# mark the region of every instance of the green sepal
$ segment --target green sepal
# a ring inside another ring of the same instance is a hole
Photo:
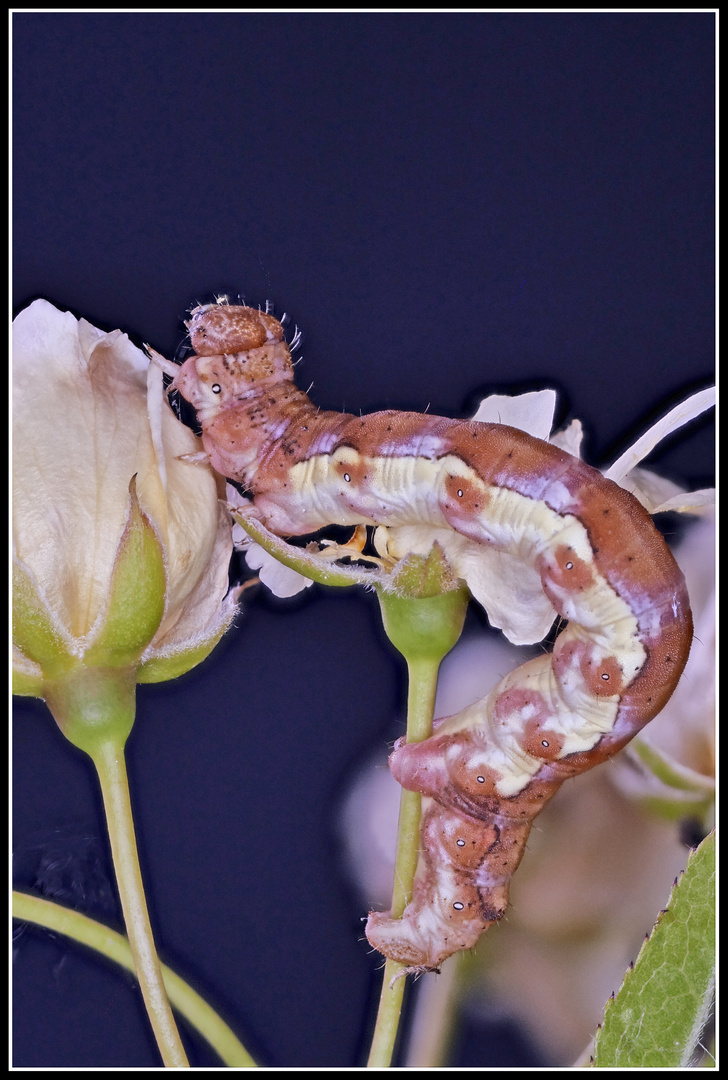
[[[39,668],[16,650],[13,656],[12,677],[12,694],[19,696],[30,696],[43,697],[43,677]]]
[[[124,668],[137,664],[142,653],[154,636],[163,618],[165,606],[166,580],[163,549],[153,525],[140,506],[134,476],[129,485],[130,503],[128,517],[120,540],[112,573],[108,600],[103,624],[84,657],[84,664],[118,668]]]
[[[441,544],[435,540],[427,555],[409,554],[396,564],[386,588],[400,596],[415,599],[425,599],[460,590],[463,583],[454,575]]]
[[[14,558],[12,577],[12,633],[14,646],[22,656],[40,668],[45,676],[53,676],[69,670],[78,663],[78,658],[69,652],[63,637],[56,625],[30,569]],[[19,685],[23,684],[21,677],[27,673],[19,671]]]
[[[376,571],[337,566],[320,553],[308,551],[288,544],[272,533],[254,516],[231,506],[230,511],[235,521],[267,552],[283,565],[298,572],[302,576],[321,584],[337,587],[348,587],[354,585],[372,585],[376,576]]]
[[[207,639],[188,648],[173,652],[168,655],[153,656],[141,664],[137,671],[136,679],[138,683],[156,683],[175,679],[185,674],[207,658],[223,635],[226,627],[222,627],[219,632]]]

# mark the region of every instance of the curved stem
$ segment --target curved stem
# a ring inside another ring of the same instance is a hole
[[[114,739],[99,741],[90,753],[97,770],[101,787],[114,866],[129,942],[140,987],[164,1064],[168,1067],[188,1067],[188,1062],[165,990],[148,914],[137,851],[122,742]]]
[[[419,831],[421,804],[421,794],[403,789],[401,793],[397,846],[391,914],[394,918],[400,917],[411,898],[419,850]],[[382,993],[367,1067],[390,1067],[398,1030],[405,983],[406,965],[388,959],[385,963]],[[407,742],[420,742],[431,734],[440,659],[418,657],[408,660],[409,687],[408,692]]]
[[[31,922],[63,934],[84,945],[95,950],[135,974],[135,966],[128,940],[123,935],[83,914],[41,898],[13,890],[12,917],[27,922]],[[256,1063],[231,1029],[197,992],[167,966],[160,965],[166,991],[174,1008],[200,1032],[228,1067],[255,1067]]]

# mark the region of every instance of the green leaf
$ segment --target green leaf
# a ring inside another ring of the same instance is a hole
[[[693,1064],[700,1049],[699,1041],[714,1004],[715,984],[715,834],[711,833],[689,856],[687,867],[674,886],[666,908],[660,913],[652,933],[643,945],[633,969],[629,971],[617,995],[607,1003],[603,1022],[595,1038],[594,1067],[617,1068],[686,1068]]]

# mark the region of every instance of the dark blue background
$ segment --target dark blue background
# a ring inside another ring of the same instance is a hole
[[[43,296],[107,329],[119,327],[172,356],[183,338],[182,319],[189,304],[226,290],[289,312],[305,332],[300,380],[320,405],[354,411],[397,406],[462,417],[487,389],[559,388],[562,419],[577,415],[587,424],[589,461],[604,464],[651,418],[686,391],[712,382],[714,346],[714,18],[712,14],[74,14],[18,13],[13,16],[14,204],[14,303]],[[336,802],[360,756],[400,734],[402,670],[382,640],[372,599],[319,591],[296,604],[253,601],[209,662],[175,685],[142,688],[128,758],[145,875],[161,952],[217,1004],[265,1065],[346,1066],[362,1064],[377,988],[377,961],[361,941],[362,902],[344,879],[334,825]],[[112,919],[100,804],[90,766],[61,738],[43,704],[19,700],[13,740],[17,877]],[[151,1066],[158,1062],[132,983],[61,941],[27,930],[18,943],[15,987],[16,1066]],[[700,423],[655,458],[665,473],[695,486],[709,482],[713,466],[712,428]],[[515,1049],[489,1032],[487,1046],[461,1048],[459,1061],[479,1065],[542,1064],[537,1049]],[[201,1042],[193,1042],[194,1064],[217,1061]]]

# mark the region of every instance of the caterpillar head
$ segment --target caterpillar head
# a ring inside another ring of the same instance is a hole
[[[293,366],[288,345],[283,339],[283,326],[271,315],[249,307],[219,303],[195,308],[187,325],[195,354],[181,365],[169,389],[177,389],[195,408],[202,423],[210,419],[227,406],[278,383],[293,380]]]
[[[282,324],[271,315],[254,308],[222,302],[202,305],[192,310],[190,320],[187,324],[191,344],[196,354],[202,356],[241,353],[283,340],[284,332]]]

